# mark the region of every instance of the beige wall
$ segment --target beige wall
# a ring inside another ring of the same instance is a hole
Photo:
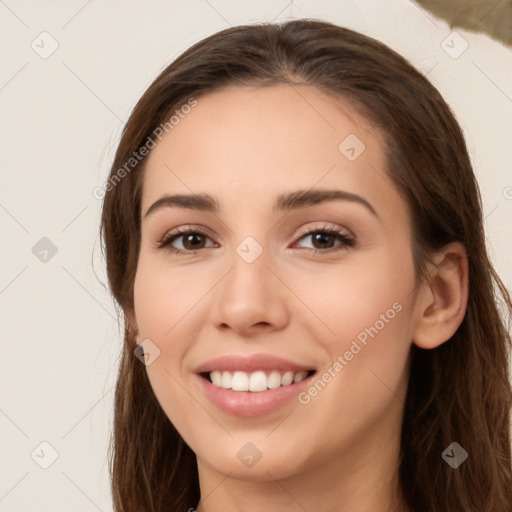
[[[72,511],[110,510],[106,455],[117,353],[120,341],[111,300],[94,275],[93,266],[102,282],[106,282],[97,241],[100,203],[92,191],[104,181],[119,132],[136,100],[164,65],[197,40],[232,25],[293,17],[315,17],[353,28],[385,42],[411,60],[438,87],[455,112],[466,133],[471,154],[482,189],[488,235],[494,261],[509,287],[512,282],[511,254],[512,184],[511,172],[512,70],[511,50],[485,36],[452,29],[407,0],[317,1],[255,1],[213,0],[126,2],[73,0],[40,2],[7,0],[0,3],[0,41],[2,60],[0,71],[0,138],[2,142],[0,204],[1,259],[0,270],[1,345],[0,372],[0,511]],[[51,448],[42,442],[47,441],[60,455],[48,469],[42,469],[34,460],[51,462]]]

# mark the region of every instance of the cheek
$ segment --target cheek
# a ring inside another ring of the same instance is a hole
[[[166,271],[155,264],[147,264],[143,256],[140,261],[134,284],[134,304],[138,330],[138,336],[140,340],[148,340],[157,347],[158,355],[151,364],[146,366],[148,376],[156,395],[167,415],[174,414],[172,410],[172,403],[166,404],[166,397],[177,396],[186,401],[186,397],[181,395],[181,388],[177,383],[182,380],[181,371],[182,362],[188,346],[187,337],[180,333],[182,325],[190,321],[190,315],[194,314],[193,304],[197,302],[197,292],[185,280],[182,273]]]
[[[366,413],[370,415],[382,412],[394,395],[404,397],[408,357],[410,351],[412,331],[412,316],[414,305],[414,272],[412,261],[404,259],[400,260],[390,257],[375,261],[364,269],[354,269],[345,275],[337,303],[333,307],[333,323],[336,336],[328,348],[332,362],[338,361],[339,378],[335,379],[338,397],[331,397],[334,401],[333,406],[339,413],[350,404],[356,409],[363,403],[368,405]],[[344,398],[338,402],[339,396]]]
[[[321,404],[335,416],[358,411],[364,403],[368,421],[383,412],[395,394],[402,396],[412,335],[412,315],[414,303],[414,266],[407,253],[399,258],[389,250],[385,253],[373,254],[363,262],[361,257],[355,265],[342,264],[330,272],[316,275],[296,293],[308,298],[308,306],[322,322],[318,331],[326,334],[317,338],[326,354],[325,365],[319,375],[330,389],[325,393],[319,391],[324,388],[321,383],[304,397],[304,402],[319,395],[317,406]]]
[[[316,270],[304,268],[285,271],[284,280],[293,283],[293,291],[302,302],[297,302],[297,307],[305,311],[307,315],[297,315],[296,320],[303,316],[310,326],[318,324],[318,334],[326,333],[318,339],[332,352],[341,350],[359,335],[363,342],[367,328],[375,333],[374,325],[381,334],[387,331],[389,336],[406,337],[410,307],[413,299],[414,273],[412,261],[403,256],[399,259],[389,251],[371,254],[334,264],[318,266]]]
[[[162,342],[171,338],[182,319],[189,323],[191,319],[197,312],[197,307],[209,289],[208,280],[185,267],[181,269],[173,268],[167,268],[163,265],[147,261],[145,257],[141,257],[134,285],[134,303],[137,322],[141,336],[149,338],[153,337]]]
[[[184,332],[183,327],[190,324],[197,309],[193,307],[197,303],[208,288],[200,291],[189,278],[190,274],[163,268],[153,263],[149,263],[142,255],[140,259],[134,286],[134,305],[140,339],[149,339],[159,348],[159,354],[146,368],[147,375],[156,397],[166,415],[180,431],[185,433],[193,431],[193,425],[189,417],[189,411],[194,411],[197,405],[183,386],[182,362],[194,337],[194,332]]]

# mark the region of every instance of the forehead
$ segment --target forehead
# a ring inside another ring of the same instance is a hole
[[[386,175],[384,144],[381,132],[368,120],[357,113],[346,101],[327,95],[312,86],[280,85],[262,88],[231,86],[197,97],[197,105],[184,115],[153,149],[147,160],[144,179],[142,207],[143,211],[164,193],[176,193],[207,192],[218,197],[221,204],[243,198],[246,207],[253,201],[261,205],[268,200],[269,206],[280,192],[301,188],[308,189],[317,186],[324,188],[342,188],[347,191],[368,196],[378,203],[385,193],[395,194]]]
[[[240,164],[271,158],[278,161],[297,153],[316,162],[321,155],[325,159],[339,156],[339,144],[350,134],[358,135],[361,140],[379,137],[380,133],[369,121],[355,112],[346,101],[326,95],[318,89],[308,86],[280,84],[272,87],[247,87],[231,86],[200,96],[197,100],[197,105],[179,119],[168,134],[167,140],[152,152],[150,159],[154,159],[171,149],[176,151],[201,148],[204,152],[189,154],[199,160],[206,152],[218,160],[235,156],[240,160]],[[322,148],[322,155],[311,152],[317,148]]]

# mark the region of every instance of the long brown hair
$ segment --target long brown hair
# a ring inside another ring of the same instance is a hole
[[[193,45],[161,72],[137,103],[123,131],[105,191],[101,229],[109,285],[124,320],[124,341],[115,396],[114,428],[109,453],[114,510],[118,512],[184,512],[197,505],[200,498],[196,458],[162,410],[149,383],[144,365],[134,356],[135,337],[126,315],[134,310],[133,288],[139,250],[141,193],[145,157],[125,166],[169,119],[173,112],[188,101],[226,85],[270,86],[275,84],[308,85],[348,102],[386,133],[387,172],[411,210],[414,237],[413,250],[418,279],[423,279],[429,253],[456,240],[465,245],[469,260],[469,300],[464,320],[452,338],[437,348],[427,351],[412,345],[411,368],[402,429],[399,486],[409,508],[418,512],[510,512],[512,508],[512,486],[510,417],[512,396],[509,374],[510,336],[499,309],[500,304],[508,319],[512,309],[511,298],[492,266],[486,251],[480,194],[461,130],[452,112],[435,87],[406,60],[380,42],[353,31],[323,21],[299,19],[281,24],[258,24],[228,28]],[[454,440],[470,454],[467,460],[455,470],[444,461],[441,454]]]

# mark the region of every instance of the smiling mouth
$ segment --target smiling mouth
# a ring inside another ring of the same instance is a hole
[[[300,382],[316,373],[315,370],[293,372],[288,370],[284,372],[275,370],[259,370],[254,372],[236,371],[221,371],[203,372],[198,374],[203,378],[212,384],[216,387],[234,391],[249,392],[260,392],[277,388],[290,386]]]

